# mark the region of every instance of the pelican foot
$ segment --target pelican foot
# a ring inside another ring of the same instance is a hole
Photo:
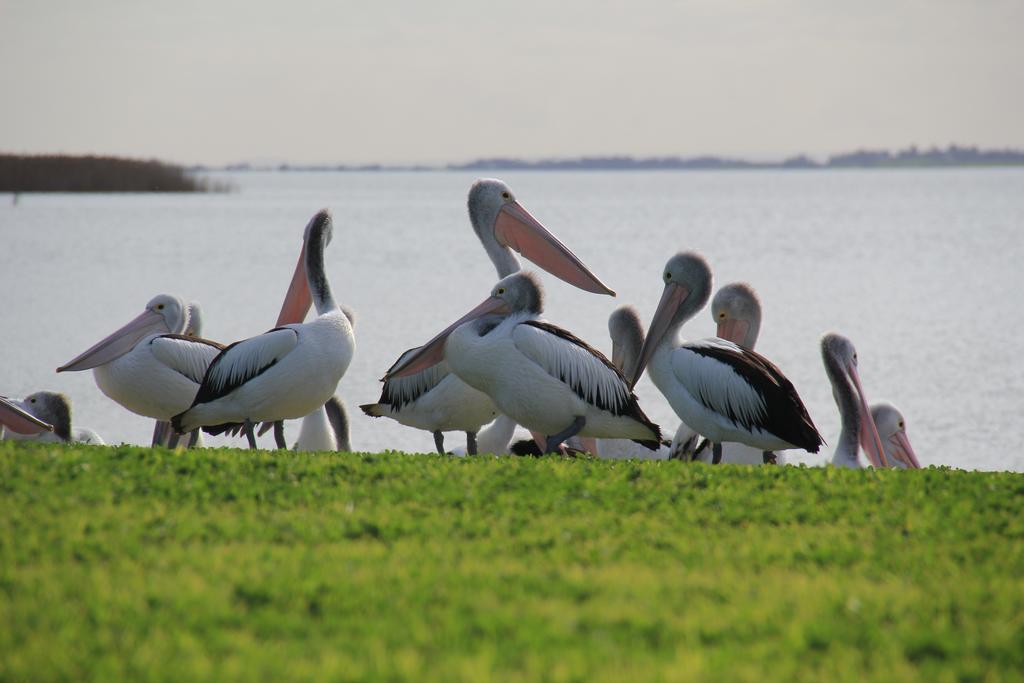
[[[564,441],[579,433],[586,424],[586,420],[584,416],[576,416],[571,425],[561,432],[557,434],[549,436],[546,445],[545,454],[560,453],[559,445]]]
[[[777,465],[777,458],[776,454],[770,451],[763,451],[763,463],[766,464]]]

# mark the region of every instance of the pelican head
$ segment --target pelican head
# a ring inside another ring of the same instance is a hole
[[[871,415],[859,376],[857,351],[851,341],[843,335],[829,332],[822,336],[821,343],[821,351],[824,365],[832,386],[833,396],[840,411],[844,432],[857,435],[857,439],[848,444],[843,443],[842,434],[836,452],[849,446],[853,453],[844,453],[849,459],[856,460],[856,442],[859,442],[872,465],[876,467],[883,467],[887,465],[878,432]]]
[[[886,455],[890,465],[904,468],[917,469],[921,467],[915,452],[906,433],[906,423],[901,411],[889,402],[879,402],[871,405],[871,415],[879,434]]]
[[[312,292],[310,288],[307,260],[307,253],[319,253],[322,259],[322,250],[331,242],[333,231],[333,224],[330,212],[325,208],[316,213],[306,225],[303,235],[303,242],[290,284],[276,323],[277,326],[302,323],[313,303]]]
[[[34,435],[54,430],[52,425],[39,419],[33,414],[25,409],[21,403],[0,396],[0,433],[4,433],[4,427],[12,434],[27,435]]]
[[[631,376],[635,368],[644,339],[644,330],[637,311],[633,306],[620,306],[610,315],[608,321],[609,334],[612,341],[612,362],[626,377]]]
[[[730,283],[720,288],[711,302],[711,315],[717,326],[717,336],[730,341],[749,350],[753,350],[759,333],[762,313],[760,300],[755,290],[748,283]]]
[[[107,363],[128,352],[146,337],[155,334],[182,333],[186,327],[187,312],[185,304],[180,297],[162,293],[148,302],[144,311],[131,321],[72,360],[57,369],[57,372],[87,370]]]
[[[494,264],[500,278],[520,270],[520,266],[512,251],[517,252],[553,275],[577,287],[589,292],[614,296],[615,292],[605,285],[562,243],[553,235],[522,206],[506,183],[497,179],[479,179],[471,186],[467,202],[470,220],[477,235]]]
[[[539,316],[543,311],[543,291],[535,275],[528,272],[518,272],[508,276],[499,281],[491,291],[490,296],[469,312],[453,323],[426,344],[405,354],[388,372],[382,381],[397,377],[410,375],[432,366],[441,361],[444,356],[444,344],[450,334],[461,325],[485,318],[501,319],[516,314]]]
[[[636,383],[658,347],[670,332],[674,333],[688,319],[705,306],[709,298],[712,284],[712,275],[710,267],[705,258],[696,252],[681,252],[670,258],[665,266],[662,277],[664,284],[663,293],[649,328],[647,337],[643,345],[637,365],[629,379],[632,386]]]
[[[38,418],[52,425],[54,434],[65,441],[71,441],[71,403],[67,396],[60,393],[45,391],[40,391],[27,396],[21,403],[26,410]]]

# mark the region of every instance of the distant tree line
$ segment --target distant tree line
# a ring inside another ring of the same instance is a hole
[[[154,160],[139,160],[113,157],[52,155],[16,155],[0,154],[0,192],[196,192],[227,191],[228,186],[193,175],[182,167]]]

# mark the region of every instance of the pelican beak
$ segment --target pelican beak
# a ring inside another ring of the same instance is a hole
[[[49,424],[40,420],[30,413],[20,408],[13,402],[0,396],[0,426],[5,427],[13,432],[23,435],[33,435],[48,431],[53,431],[53,427]]]
[[[615,296],[615,292],[602,283],[570,250],[517,202],[513,201],[505,204],[499,211],[493,227],[494,234],[499,243],[514,250],[548,272],[577,287],[593,293]]]
[[[172,332],[168,326],[163,316],[151,310],[147,309],[131,321],[72,360],[57,369],[57,372],[87,370],[107,363],[130,351],[138,343],[146,337],[153,334],[164,334]]]
[[[749,329],[749,322],[738,319],[724,319],[718,323],[716,334],[719,338],[730,341],[742,347]]]
[[[889,467],[882,447],[880,438],[861,385],[858,372],[855,366],[851,364],[846,370],[854,384],[860,404],[860,412],[859,441],[869,460],[874,467]]]
[[[381,382],[392,378],[409,376],[439,363],[444,357],[444,348],[446,339],[456,328],[465,323],[490,314],[507,315],[510,311],[506,302],[495,297],[489,297],[465,315],[444,330],[424,345],[406,354],[391,368],[387,372]]]
[[[894,445],[893,456],[912,469],[920,469],[921,466],[914,450],[910,443],[908,438],[903,431],[898,431],[889,439]]]
[[[304,241],[289,287],[277,320],[276,326],[301,323],[303,322],[312,304],[312,298],[309,288],[305,265],[306,245]]]
[[[673,282],[667,282],[665,287],[638,358],[637,365],[633,372],[633,376],[629,379],[631,387],[635,385],[667,332],[678,309],[690,294],[690,289]]]

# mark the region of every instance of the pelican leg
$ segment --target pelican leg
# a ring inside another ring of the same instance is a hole
[[[476,432],[466,431],[467,443],[467,455],[478,455],[477,436]]]
[[[557,434],[548,437],[545,452],[545,454],[558,453],[559,451],[558,447],[564,441],[576,435],[586,425],[586,420],[584,416],[577,416],[569,427]]]
[[[444,446],[444,438],[442,430],[435,430],[433,433],[434,438],[435,446],[439,454],[445,455]]]
[[[278,449],[287,449],[287,444],[285,440],[283,425],[283,420],[279,420],[274,422],[273,428],[275,441]]]
[[[164,445],[164,439],[165,435],[170,428],[170,423],[163,421],[156,421],[154,427],[151,446],[154,447],[160,445]]]
[[[771,451],[763,451],[763,460],[764,464],[770,464],[774,465],[777,464],[777,459],[776,455]]]
[[[170,430],[169,436],[166,444],[169,449],[173,449],[177,448],[180,439],[180,435],[172,430]]]
[[[189,440],[186,448],[195,448],[198,442],[200,434],[200,430],[196,429],[191,432]]]
[[[247,417],[243,425],[243,430],[247,438],[251,450],[252,449],[257,449],[256,439],[254,433],[254,423],[250,420]]]
[[[717,442],[713,444],[712,449],[713,456],[712,461],[713,464],[719,464],[722,459],[722,444]]]

